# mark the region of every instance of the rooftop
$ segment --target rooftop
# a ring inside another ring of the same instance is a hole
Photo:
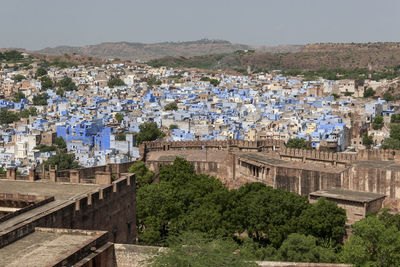
[[[0,266],[7,266],[11,267],[24,266],[29,266],[33,267],[38,266],[52,266],[70,255],[75,253],[77,249],[85,247],[93,241],[106,234],[106,232],[96,231],[75,230],[59,229],[36,228],[34,232],[0,249]]]
[[[310,196],[316,196],[329,198],[334,199],[348,200],[351,201],[364,203],[367,202],[371,202],[378,199],[385,197],[386,195],[382,194],[367,192],[356,191],[337,188],[329,188],[331,189],[327,189],[314,192],[310,193]]]
[[[27,220],[41,214],[46,211],[50,210],[68,202],[72,201],[81,196],[86,196],[88,193],[97,191],[102,186],[95,184],[80,184],[60,183],[56,183],[48,181],[43,181],[41,180],[33,182],[25,181],[16,181],[0,179],[0,187],[1,193],[5,193],[14,194],[18,193],[23,194],[41,196],[54,196],[54,201],[48,203],[31,210],[27,211],[8,220],[0,224],[0,232],[7,230],[7,229]]]

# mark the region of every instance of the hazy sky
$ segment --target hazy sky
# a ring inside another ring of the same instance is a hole
[[[65,45],[85,45],[111,41],[123,41],[151,43],[165,41],[189,41],[203,38],[228,40],[235,43],[258,45],[301,44],[320,42],[355,42],[400,41],[400,0],[241,0],[91,0],[2,0],[0,6],[0,47],[20,47],[30,49],[39,49],[50,46]]]

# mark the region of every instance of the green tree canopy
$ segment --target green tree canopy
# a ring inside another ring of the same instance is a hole
[[[176,101],[172,102],[168,104],[164,107],[164,110],[169,111],[175,110],[174,111],[178,110],[178,107],[176,102],[174,102]]]
[[[170,130],[177,129],[179,129],[178,125],[174,124],[171,124],[169,127]]]
[[[66,148],[66,144],[62,136],[58,136],[60,137],[56,137],[54,141],[54,143],[59,149],[63,149]]]
[[[391,117],[391,121],[389,122],[394,123],[400,123],[400,114],[399,113],[397,114],[393,114]]]
[[[10,111],[6,109],[1,109],[0,112],[0,124],[10,124],[14,122],[14,121],[18,121],[20,118],[18,113]]]
[[[115,115],[115,119],[119,122],[117,123],[121,123],[124,117],[124,115],[120,113],[116,113]]]
[[[368,135],[368,133],[364,133],[362,138],[362,142],[364,146],[368,149],[370,149],[374,142],[373,141],[373,135]]]
[[[19,82],[20,82],[25,79],[25,76],[20,74],[18,74],[14,76],[13,79],[14,81]]]
[[[337,261],[336,259],[337,257],[332,249],[322,247],[317,245],[317,239],[312,236],[306,236],[302,234],[294,233],[289,235],[277,252],[277,259],[282,261],[299,262],[314,262],[333,263]]]
[[[122,86],[127,85],[119,78],[111,78],[108,82],[108,87],[112,88],[120,86]]]
[[[146,141],[152,141],[156,140],[165,136],[165,134],[160,130],[155,122],[148,122],[144,123],[139,126],[139,130],[140,130],[136,137],[136,144],[139,145],[143,142]]]
[[[378,116],[375,117],[373,121],[372,126],[374,130],[378,130],[382,129],[383,125],[384,125],[384,121],[383,116],[378,115]]]
[[[376,92],[371,88],[369,88],[365,90],[364,93],[363,97],[366,98],[374,96]]]
[[[169,248],[160,253],[159,255],[149,260],[150,266],[185,266],[192,267],[215,266],[230,266],[234,267],[245,266],[259,266],[255,263],[252,263],[244,260],[238,248],[238,245],[231,239],[218,238],[214,239],[207,238],[204,234],[197,232],[185,232],[178,236],[170,236],[167,241]]]
[[[286,144],[286,147],[290,148],[305,149],[309,149],[309,146],[307,141],[303,139],[299,138],[291,138],[293,139],[289,139]]]
[[[66,77],[62,79],[58,82],[58,86],[61,87],[59,88],[65,91],[72,91],[77,90],[77,86],[76,85],[72,80],[70,77]]]
[[[57,152],[56,154],[50,157],[47,161],[43,162],[44,165],[46,170],[48,170],[50,166],[55,167],[56,164],[58,166],[58,170],[62,170],[75,169],[80,167],[78,163],[78,162],[75,161],[75,157],[74,154],[68,154],[64,152]]]
[[[342,261],[346,263],[351,263],[357,266],[400,266],[400,233],[397,227],[393,225],[388,227],[386,226],[384,221],[380,220],[377,216],[368,216],[368,217],[358,222],[353,225],[353,234],[348,241],[344,244],[341,256]]]
[[[340,244],[345,233],[346,212],[343,208],[338,207],[336,203],[329,201],[321,197],[316,203],[309,205],[309,208],[305,209],[300,216],[297,221],[298,222],[299,232],[306,234],[311,235],[319,239],[319,243],[325,246]]]
[[[28,109],[23,109],[20,113],[20,117],[23,118],[29,118],[29,116],[36,116],[37,114],[37,109],[35,107],[31,107]]]
[[[53,87],[53,81],[47,76],[43,76],[40,78],[41,84],[41,89],[42,91],[45,90],[49,89]]]
[[[154,172],[150,171],[147,167],[143,161],[138,161],[131,165],[130,167],[128,171],[128,172],[133,173],[135,173],[136,183],[138,187],[140,187],[149,184],[153,181],[155,175]]]
[[[19,91],[16,93],[15,94],[13,98],[13,102],[20,102],[24,97],[25,99],[25,94],[23,92]]]
[[[43,93],[41,94],[40,94],[33,96],[33,104],[36,105],[40,105],[42,106],[47,105],[47,100],[49,97],[47,93]]]
[[[39,67],[36,72],[36,77],[40,77],[46,75],[47,75],[47,70],[43,67]]]

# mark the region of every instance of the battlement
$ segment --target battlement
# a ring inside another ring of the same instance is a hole
[[[331,162],[334,166],[336,163],[343,164],[347,164],[359,160],[393,160],[400,163],[400,150],[363,150],[353,153],[331,152],[327,152],[316,150],[308,150],[287,148],[282,140],[264,139],[264,140],[254,141],[237,140],[215,141],[190,141],[168,142],[145,142],[141,144],[139,149],[142,160],[146,160],[147,153],[161,151],[188,150],[204,150],[243,151],[255,152],[268,151],[275,151],[283,158],[289,159],[304,158],[305,161],[316,161],[328,163]]]

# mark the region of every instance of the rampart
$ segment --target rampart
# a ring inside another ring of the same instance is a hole
[[[34,214],[32,217],[1,232],[0,233],[0,248],[32,232],[35,227],[63,228],[70,229],[75,229],[98,230],[108,231],[108,240],[117,243],[135,243],[136,233],[136,189],[134,175],[119,179],[104,187],[100,187],[98,191],[89,193],[87,195],[78,197],[48,210]]]
[[[161,142],[144,142],[139,148],[141,159],[145,161],[156,173],[162,165],[171,164],[175,156],[182,156],[192,163],[198,173],[203,173],[215,176],[228,186],[234,188],[238,187],[247,182],[260,181],[276,188],[280,188],[306,195],[311,192],[332,187],[340,187],[348,189],[385,194],[392,199],[400,199],[400,151],[394,150],[363,150],[351,153],[341,153],[287,148],[283,141],[268,139],[253,142],[240,140],[216,141]],[[251,158],[258,158],[258,160],[251,160]]]

